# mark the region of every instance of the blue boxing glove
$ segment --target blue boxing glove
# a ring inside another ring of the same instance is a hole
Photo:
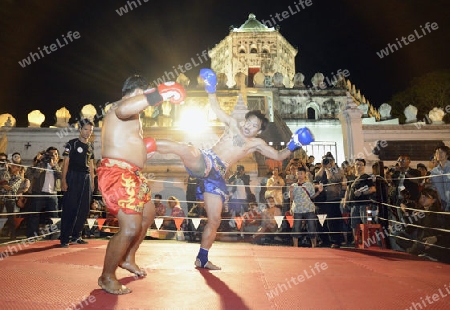
[[[312,134],[308,128],[304,127],[299,129],[292,135],[292,139],[288,142],[287,147],[291,152],[293,152],[298,149],[302,147],[302,145],[308,145],[315,140]]]
[[[205,85],[205,88],[206,92],[211,93],[215,93],[216,91],[217,78],[216,75],[213,70],[204,68],[200,70],[200,78],[204,81]]]

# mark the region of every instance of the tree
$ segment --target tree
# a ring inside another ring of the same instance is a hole
[[[414,105],[418,110],[418,119],[423,119],[434,107],[441,108],[448,114],[450,110],[450,70],[442,70],[429,73],[421,77],[412,79],[409,87],[405,90],[393,95],[392,99],[388,102],[392,107],[392,117],[399,117],[400,123],[404,123],[405,118],[403,112],[408,105]],[[449,120],[449,118],[446,114],[444,121]]]

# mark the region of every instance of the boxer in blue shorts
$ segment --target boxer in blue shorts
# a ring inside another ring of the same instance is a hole
[[[205,162],[206,168],[204,175],[196,175],[193,173],[186,166],[186,169],[190,175],[195,177],[201,180],[200,186],[197,186],[196,196],[197,200],[204,200],[204,192],[222,196],[222,204],[225,200],[227,192],[227,186],[225,181],[224,176],[228,168],[212,150],[201,150]]]
[[[226,125],[225,131],[214,146],[209,150],[200,150],[191,144],[182,143],[164,139],[156,140],[156,151],[164,154],[171,153],[179,156],[190,174],[198,178],[201,182],[197,192],[203,195],[208,220],[203,232],[200,249],[195,262],[195,267],[216,270],[221,268],[211,263],[208,259],[208,253],[215,239],[217,230],[220,224],[222,208],[226,189],[225,182],[223,178],[229,167],[235,164],[241,159],[256,151],[268,158],[281,161],[291,156],[292,152],[313,141],[312,133],[306,128],[301,128],[295,132],[285,149],[279,151],[271,147],[262,139],[256,137],[267,127],[268,119],[258,110],[249,111],[245,116],[245,121],[240,123],[221,109],[215,92],[217,81],[215,73],[209,69],[200,69],[200,77],[203,79],[211,107],[218,119]]]

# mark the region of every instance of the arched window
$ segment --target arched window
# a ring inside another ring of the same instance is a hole
[[[315,109],[314,109],[311,107],[310,106],[307,110],[307,119],[310,120],[316,120],[316,113]]]
[[[252,44],[250,47],[250,53],[257,53],[257,48],[256,44]]]
[[[239,53],[246,53],[246,50],[244,46],[240,46],[238,50]]]

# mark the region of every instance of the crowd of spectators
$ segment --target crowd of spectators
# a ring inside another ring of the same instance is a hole
[[[58,217],[58,205],[57,192],[60,188],[61,170],[59,164],[59,157],[58,150],[54,147],[50,147],[45,150],[38,153],[34,159],[31,167],[27,167],[22,164],[22,159],[20,153],[14,152],[9,160],[7,154],[0,152],[0,209],[2,212],[6,211],[7,217],[7,221],[4,226],[1,233],[3,237],[8,237],[12,240],[16,239],[18,229],[26,229],[25,233],[27,237],[33,237],[50,232],[40,229],[40,224],[47,225],[53,224],[52,218]]]
[[[5,237],[9,237],[11,241],[16,239],[16,227],[15,214],[20,210],[16,204],[16,201],[23,193],[27,191],[30,186],[29,180],[24,177],[24,168],[20,165],[21,161],[19,153],[14,153],[12,157],[12,162],[8,161],[8,156],[4,153],[0,153],[0,210],[2,213],[5,209],[7,214],[7,220],[3,227],[1,234]]]
[[[312,155],[305,160],[297,158],[290,160],[283,169],[275,165],[266,178],[261,178],[258,201],[252,190],[250,176],[246,173],[243,165],[238,165],[235,172],[230,172],[228,183],[229,195],[222,214],[223,220],[218,232],[231,232],[245,240],[256,243],[273,242],[278,240],[294,246],[327,247],[337,248],[354,244],[358,225],[370,223],[380,223],[389,234],[385,240],[391,249],[449,262],[450,252],[450,176],[449,147],[442,145],[437,148],[427,163],[418,163],[414,169],[408,154],[400,154],[394,166],[386,167],[381,161],[373,163],[371,174],[363,158],[343,162],[339,167],[330,151],[317,163]],[[21,164],[20,153],[13,153],[10,160],[6,154],[0,152],[0,205],[2,212],[6,212],[6,221],[1,232],[4,237],[16,238],[16,217],[24,218],[27,238],[44,233],[39,229],[59,216],[63,203],[58,197],[61,189],[61,170],[58,149],[50,147],[35,156],[32,166],[26,167]],[[180,229],[185,231],[186,240],[200,242],[203,228],[206,223],[206,210],[202,201],[195,198],[195,186],[187,187],[188,213],[184,212],[177,197],[171,196],[166,199],[160,194],[154,194],[156,217],[164,218],[161,226],[152,225],[152,229],[179,231],[175,218],[184,218]],[[100,193],[95,188],[89,218],[95,220],[94,225],[86,225],[83,237],[100,237],[105,230],[113,234],[118,228],[117,219],[106,212]],[[97,219],[105,219],[102,225],[98,223]],[[197,180],[189,180],[194,186]],[[277,220],[283,216],[282,224]],[[319,222],[318,214],[323,216]],[[372,214],[369,220],[367,214]]]
[[[58,148],[51,146],[46,149],[37,153],[30,165],[23,165],[20,153],[14,152],[9,160],[7,154],[0,152],[0,212],[6,212],[7,220],[1,231],[1,235],[12,240],[16,239],[18,230],[28,238],[40,237],[55,240],[59,238],[60,220],[63,203],[61,187],[61,166],[63,161],[60,157]],[[88,218],[106,218],[107,216],[101,194],[94,185],[94,193]],[[83,236],[87,237],[100,236],[99,226],[96,221],[91,229],[87,224],[83,230]],[[103,226],[108,228],[108,222]]]
[[[381,160],[368,167],[365,158],[354,159],[352,163],[344,161],[339,168],[330,152],[323,156],[320,163],[314,163],[315,158],[311,156],[304,162],[298,159],[290,160],[284,171],[275,166],[267,177],[262,179],[260,188],[259,203],[247,199],[245,208],[241,200],[238,208],[231,206],[231,212],[224,212],[224,217],[240,216],[242,220],[240,227],[224,223],[221,227],[221,231],[239,231],[243,238],[250,235],[251,241],[259,243],[263,240],[274,240],[281,235],[284,242],[295,246],[326,247],[338,248],[342,246],[354,246],[357,230],[360,224],[376,223],[381,224],[384,231],[391,232],[383,238],[391,249],[420,254],[430,258],[435,257],[445,261],[443,253],[449,253],[449,229],[450,167],[448,160],[449,150],[447,146],[439,146],[427,164],[418,163],[416,168],[411,167],[411,160],[408,154],[400,154],[394,166],[386,168]],[[426,216],[415,222],[409,214],[418,214],[418,210],[425,210]],[[424,205],[430,197],[435,197],[436,203],[430,208]],[[275,219],[280,215],[284,218],[281,226]],[[242,183],[235,183],[231,185],[249,188]],[[319,213],[324,221],[318,220]],[[413,229],[414,225],[422,228]],[[286,238],[286,231],[291,239]]]

